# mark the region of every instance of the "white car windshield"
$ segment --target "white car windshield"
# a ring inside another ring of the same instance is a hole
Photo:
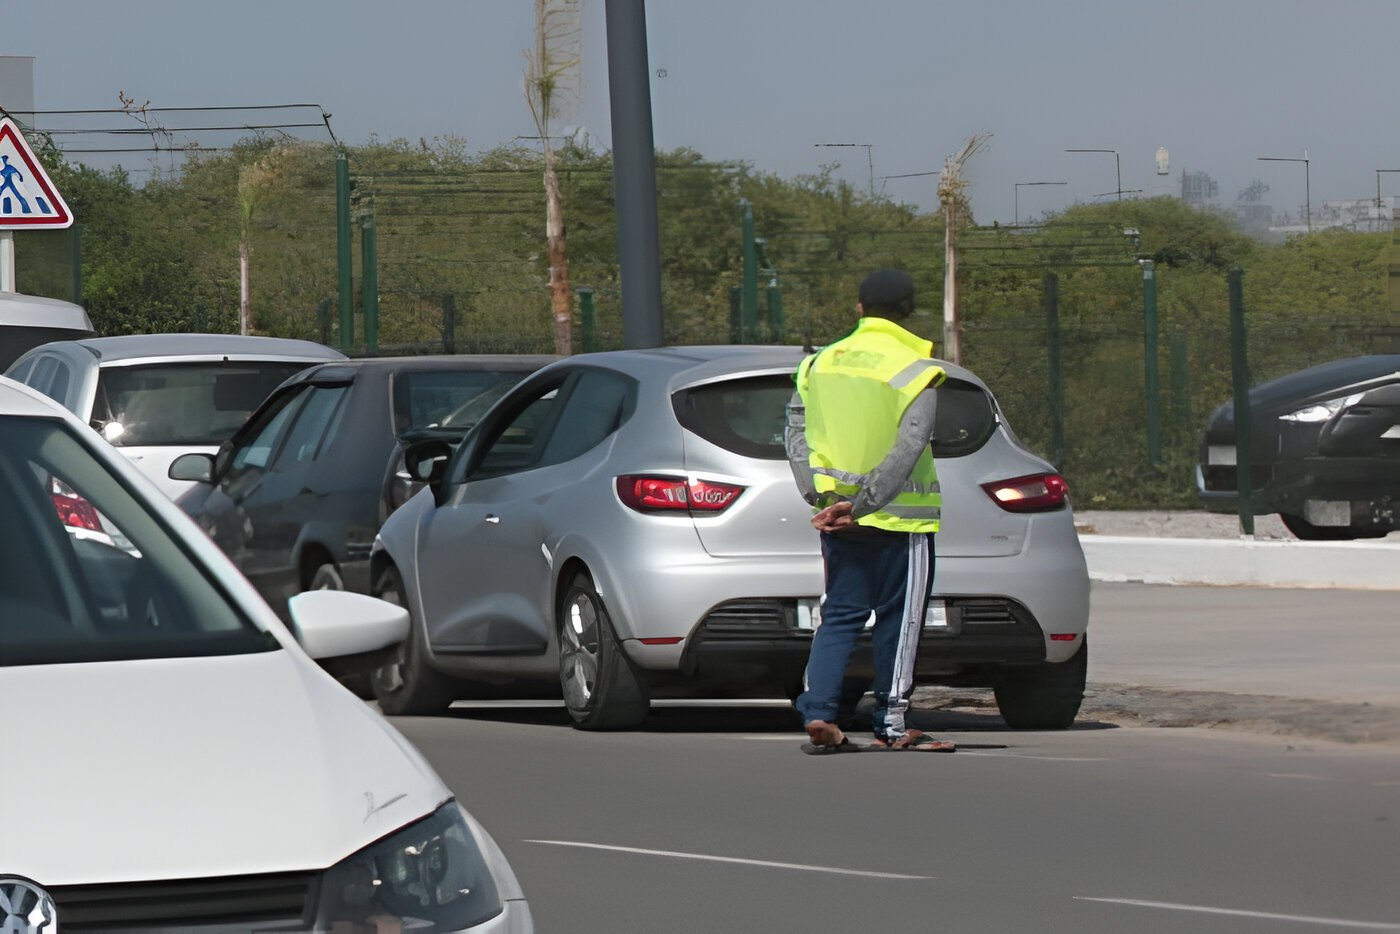
[[[278,649],[281,645],[242,613],[166,521],[150,511],[142,495],[109,470],[72,428],[58,420],[0,416],[0,494],[6,520],[0,539],[0,666],[237,654]]]
[[[231,361],[132,366],[111,366],[101,369],[92,423],[115,446],[178,445],[219,445],[231,435],[279,384],[311,364],[293,361]]]

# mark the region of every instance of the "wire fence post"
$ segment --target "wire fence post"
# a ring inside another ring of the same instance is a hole
[[[1235,426],[1237,503],[1240,523],[1244,534],[1252,538],[1255,533],[1252,501],[1252,419],[1249,397],[1250,380],[1247,361],[1246,333],[1242,292],[1243,270],[1237,266],[1228,271],[1228,281],[1233,389],[1233,409]]]
[[[342,351],[352,348],[354,339],[350,205],[350,180],[347,154],[340,152],[336,158],[337,257],[338,288],[340,333],[339,341]]]
[[[1160,419],[1159,414],[1158,332],[1157,287],[1153,260],[1141,260],[1144,294],[1144,381],[1146,405],[1147,454],[1149,469],[1158,469],[1161,459]]]
[[[594,289],[586,287],[575,289],[579,299],[580,337],[582,352],[587,353],[596,351],[596,314],[594,300]]]
[[[444,351],[449,354],[456,354],[456,342],[455,337],[457,313],[454,293],[443,293],[442,299],[443,321],[443,339]]]
[[[1058,469],[1062,468],[1065,455],[1064,428],[1064,387],[1062,363],[1061,335],[1058,300],[1058,274],[1049,271],[1044,278],[1043,299],[1046,333],[1049,381],[1050,423],[1050,461]]]

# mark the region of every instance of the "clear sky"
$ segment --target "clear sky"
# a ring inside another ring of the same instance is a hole
[[[1227,208],[1255,178],[1266,183],[1274,209],[1300,214],[1308,181],[1315,212],[1324,200],[1375,197],[1378,169],[1400,168],[1397,67],[1400,11],[1398,0],[962,0],[651,0],[646,4],[655,142],[659,148],[692,147],[712,159],[742,161],[789,177],[838,162],[839,177],[902,201],[931,206],[936,178],[880,178],[935,170],[975,132],[992,133],[989,147],[969,164],[970,197],[978,223],[1002,222],[1103,198],[1118,187],[1113,153],[1064,153],[1070,147],[1117,150],[1123,189],[1179,193],[1181,172],[1205,171],[1219,183],[1218,203]],[[315,102],[324,106],[341,141],[457,135],[480,150],[535,132],[521,93],[525,50],[534,44],[532,0],[120,0],[0,0],[0,55],[33,56],[37,110],[116,107],[118,91],[154,106],[207,106]],[[582,0],[582,82],[576,118],[599,149],[610,148],[604,2]],[[1400,195],[1400,174],[1382,174],[1382,193]],[[1156,175],[1157,148],[1170,151],[1169,176]],[[1260,162],[1256,156],[1305,158],[1310,163]],[[856,148],[818,148],[817,143],[858,143]],[[1024,186],[1030,181],[1065,181],[1065,186]]]

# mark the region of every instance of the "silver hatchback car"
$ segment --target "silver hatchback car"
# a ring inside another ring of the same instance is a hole
[[[424,441],[405,451],[409,469],[430,484],[383,524],[372,558],[373,591],[410,609],[411,634],[373,678],[376,696],[387,713],[431,713],[464,696],[560,688],[574,724],[583,729],[629,728],[643,721],[652,695],[796,696],[819,613],[824,580],[818,540],[786,460],[783,433],[799,348],[723,346],[621,351],[575,356],[544,367],[501,399],[454,452],[444,442]],[[1085,685],[1090,585],[1063,478],[1016,439],[986,385],[962,367],[945,364],[950,379],[940,388],[935,450],[944,499],[943,531],[937,535],[934,587],[916,672],[917,683],[993,687],[1004,719],[1016,728],[1064,728],[1076,717]],[[851,672],[870,667],[867,641]]]

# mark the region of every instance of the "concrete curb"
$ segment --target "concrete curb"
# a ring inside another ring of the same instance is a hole
[[[1080,535],[1091,580],[1109,582],[1337,589],[1400,590],[1400,549],[1394,545],[1357,542],[1318,542],[1127,537],[1098,535]]]

